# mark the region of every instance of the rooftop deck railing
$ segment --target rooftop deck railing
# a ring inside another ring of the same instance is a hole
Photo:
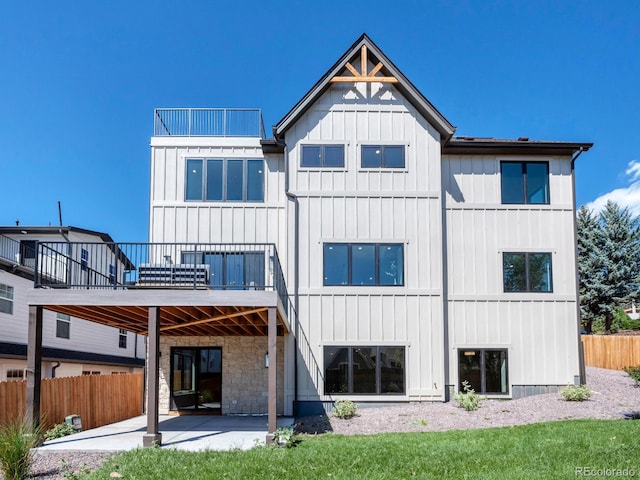
[[[28,269],[35,269],[35,249],[32,247],[24,244],[19,241],[5,235],[0,235],[0,259],[10,262],[15,265],[25,267]]]
[[[107,289],[205,289],[228,290],[270,290],[278,292],[283,305],[288,305],[287,289],[275,244],[211,244],[189,243],[127,243],[39,242],[36,247],[38,251],[35,280],[36,288]]]
[[[188,137],[201,136],[228,137],[256,137],[265,138],[264,126],[260,109],[202,108],[160,108],[154,110],[154,136],[184,136]]]

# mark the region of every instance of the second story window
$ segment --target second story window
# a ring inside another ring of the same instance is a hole
[[[0,284],[0,313],[13,314],[13,308],[14,288],[11,286],[3,284]]]
[[[311,168],[315,167],[324,168],[344,168],[345,163],[344,160],[344,145],[337,145],[330,144],[326,145],[302,145],[301,150],[301,159],[300,166],[303,168]]]
[[[548,163],[544,162],[501,162],[501,191],[503,204],[550,204],[549,187],[549,172]]]
[[[503,270],[504,292],[552,292],[552,278],[551,253],[503,253]]]
[[[380,244],[358,243],[348,244],[326,243],[324,247],[324,276],[323,285],[328,286],[404,286],[403,269],[403,246],[399,244]]]
[[[361,168],[405,168],[405,147],[402,145],[362,145],[361,150]]]
[[[264,161],[260,159],[186,159],[185,200],[193,201],[264,202]]]
[[[119,348],[127,349],[127,331],[122,329],[119,329]]]
[[[56,322],[56,337],[59,338],[70,339],[70,316],[66,314],[61,313],[57,313]]]

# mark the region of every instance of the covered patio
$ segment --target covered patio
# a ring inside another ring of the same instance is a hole
[[[97,254],[86,253],[92,246],[85,244],[39,244],[39,263],[35,289],[29,293],[29,336],[27,366],[27,414],[37,424],[40,420],[40,398],[42,339],[42,312],[46,309],[147,336],[146,431],[141,439],[144,446],[164,444],[159,422],[160,410],[168,410],[168,401],[160,405],[160,386],[168,396],[168,388],[173,393],[173,362],[169,376],[169,358],[161,359],[161,337],[173,345],[180,345],[183,338],[187,344],[206,345],[207,339],[254,337],[266,339],[265,350],[260,352],[266,371],[266,412],[247,412],[252,413],[266,413],[267,441],[277,428],[278,402],[278,385],[285,382],[283,359],[278,357],[286,351],[286,342],[278,348],[278,337],[285,339],[291,331],[288,320],[288,299],[275,247],[268,246],[271,251],[255,253],[266,246],[250,246],[243,262],[244,270],[234,273],[234,285],[212,285],[215,265],[203,263],[205,255],[194,251],[199,248],[216,261],[215,255],[233,256],[234,266],[238,264],[238,257],[246,254],[235,246],[153,245],[145,244],[144,255],[136,253],[133,262],[126,253],[128,244],[99,245]],[[161,247],[163,258],[182,258],[182,264],[150,262],[150,254],[157,258]],[[84,258],[108,257],[98,265],[91,265],[82,258],[75,258],[79,252]],[[195,386],[189,386],[195,398],[204,398]],[[88,269],[98,273],[89,276]],[[140,251],[139,244],[135,244],[136,252]],[[173,408],[176,402],[171,398]]]

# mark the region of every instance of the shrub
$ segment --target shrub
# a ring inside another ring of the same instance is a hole
[[[458,404],[459,406],[463,408],[467,411],[474,411],[479,408],[479,404],[482,399],[481,396],[477,395],[474,389],[471,387],[469,382],[465,380],[462,383],[464,392],[459,392],[454,395],[454,399]]]
[[[32,458],[31,449],[39,444],[41,437],[41,431],[38,427],[34,427],[25,419],[17,419],[0,426],[0,464],[7,480],[21,480],[27,478],[32,464]]]
[[[333,409],[333,415],[338,418],[343,419],[347,419],[351,418],[355,416],[357,411],[357,405],[353,402],[349,400],[337,400]]]
[[[568,385],[559,392],[564,397],[566,401],[583,401],[587,400],[592,396],[592,392],[587,385]]]
[[[635,387],[640,386],[640,365],[638,366],[632,366],[624,367],[624,371],[632,378],[633,378],[635,382]]]
[[[51,440],[64,437],[73,434],[77,432],[72,424],[65,423],[61,423],[56,425],[45,433],[45,440]]]
[[[301,441],[299,437],[295,432],[293,427],[281,427],[276,429],[274,433],[273,440],[275,446],[283,446],[287,448],[292,448],[296,446]]]

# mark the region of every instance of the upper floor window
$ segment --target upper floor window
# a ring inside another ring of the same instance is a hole
[[[549,204],[549,167],[547,162],[512,162],[501,162],[501,180],[502,204]]]
[[[84,249],[81,249],[81,270],[86,271],[88,268],[88,264],[89,254],[88,250]]]
[[[119,329],[119,348],[127,349],[127,331],[122,329]]]
[[[57,313],[56,322],[56,337],[59,338],[70,339],[70,316],[66,314],[61,313]]]
[[[344,158],[345,149],[344,145],[326,144],[328,145],[302,145],[301,152],[301,167],[306,168],[320,167],[327,168],[344,168],[345,163]]]
[[[0,284],[0,313],[13,314],[13,308],[14,288],[11,286],[3,284]]]
[[[552,292],[552,278],[551,257],[551,253],[503,253],[503,268],[504,292]]]
[[[324,243],[324,278],[323,285],[328,286],[343,286],[347,285],[358,286],[400,286],[404,285],[403,272],[403,244],[376,244],[368,243],[348,244]]]
[[[361,150],[361,168],[405,168],[405,147],[402,145],[362,145]]]
[[[264,198],[264,161],[260,159],[186,159],[185,200],[215,201],[262,202]]]

